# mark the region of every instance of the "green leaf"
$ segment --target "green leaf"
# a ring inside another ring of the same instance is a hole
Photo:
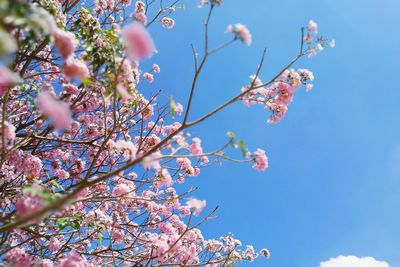
[[[227,134],[229,138],[234,139],[236,138],[236,136],[232,131],[228,131]]]
[[[60,217],[62,218],[58,218],[56,221],[56,226],[61,230],[62,230],[68,226],[68,222],[67,224],[68,218],[66,217]]]
[[[100,232],[98,232],[98,237],[101,244],[103,243],[103,234]]]
[[[175,112],[175,108],[176,104],[172,96],[170,96],[170,104],[169,102],[170,106],[170,110],[173,120],[174,118]]]
[[[245,144],[243,140],[238,140],[236,144],[238,148],[239,147],[240,149],[243,157],[244,157],[247,151],[246,145]]]
[[[90,77],[87,77],[82,80],[83,85],[85,88],[92,83],[92,82]]]
[[[75,221],[71,221],[70,224],[70,225],[73,229],[78,230],[80,227],[80,225],[78,221],[74,220]]]

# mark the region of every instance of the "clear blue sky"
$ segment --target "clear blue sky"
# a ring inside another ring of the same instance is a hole
[[[227,24],[240,22],[249,27],[255,39],[251,47],[237,44],[212,57],[203,74],[196,95],[191,118],[195,118],[237,93],[254,71],[263,47],[269,50],[262,76],[265,81],[271,77],[297,53],[299,44],[299,28],[313,18],[319,25],[319,32],[336,40],[337,48],[327,50],[311,60],[305,59],[294,67],[312,69],[316,78],[313,91],[297,93],[285,119],[278,125],[265,124],[268,114],[261,106],[246,108],[239,102],[190,132],[200,137],[206,149],[215,149],[226,140],[226,131],[231,130],[244,140],[250,149],[263,148],[268,152],[270,167],[264,174],[253,171],[250,166],[226,163],[203,169],[200,176],[189,181],[190,185],[200,187],[194,197],[207,200],[207,211],[219,205],[218,218],[208,223],[202,229],[208,239],[231,231],[245,243],[252,243],[257,249],[268,247],[273,255],[269,261],[259,260],[252,266],[293,267],[318,267],[320,261],[341,255],[371,256],[388,262],[391,267],[400,267],[400,85],[400,36],[398,28],[400,24],[400,2],[395,0],[336,0],[272,1],[258,0],[250,1],[226,0],[222,8],[216,10],[211,25],[211,44],[215,45],[229,38],[223,33]],[[162,72],[149,91],[161,86],[166,96],[173,94],[179,102],[186,103],[193,68],[190,46],[191,41],[199,47],[203,38],[201,21],[207,11],[197,9],[195,0],[186,0],[187,10],[177,12],[175,29],[167,32],[154,26],[151,30],[160,53],[152,59],[161,65]]]

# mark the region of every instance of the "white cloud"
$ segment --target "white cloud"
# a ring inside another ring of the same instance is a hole
[[[383,261],[378,261],[371,257],[357,258],[359,257],[351,256],[340,256],[336,258],[331,258],[330,260],[323,262],[320,263],[320,267],[390,267],[389,264]]]

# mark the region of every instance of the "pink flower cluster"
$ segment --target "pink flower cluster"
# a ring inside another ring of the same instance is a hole
[[[8,89],[8,88],[14,84],[22,81],[20,77],[15,73],[10,71],[9,69],[5,67],[0,65],[0,96],[4,96]]]
[[[300,69],[297,71],[290,69],[283,72],[272,85],[268,87],[264,87],[260,79],[253,76],[250,77],[253,84],[254,89],[249,89],[250,87],[241,88],[245,94],[242,99],[244,104],[247,106],[255,104],[262,104],[266,106],[264,107],[272,112],[271,116],[268,120],[268,123],[275,123],[280,122],[286,113],[289,105],[292,101],[294,94],[302,84],[303,84],[308,92],[312,89],[312,84],[308,83],[314,80],[312,72],[306,69]]]
[[[90,75],[89,70],[85,63],[83,61],[70,58],[65,61],[65,62],[62,68],[62,72],[68,79],[77,78],[82,80],[84,79]]]
[[[125,42],[127,46],[127,53],[129,58],[134,61],[143,59],[147,58],[153,54],[154,54],[156,50],[153,42],[150,35],[144,27],[144,26],[139,23],[135,22],[125,27],[122,31],[122,35]]]
[[[254,161],[253,168],[258,171],[263,171],[267,169],[268,167],[268,159],[264,150],[260,149],[257,149],[254,153]]]
[[[308,46],[308,58],[313,57],[317,55],[317,53],[323,51],[325,46],[329,46],[330,48],[334,48],[335,46],[335,41],[334,39],[330,40],[326,38],[322,37],[318,37],[316,36],[318,32],[318,26],[316,22],[312,20],[310,20],[307,26],[307,32],[304,38],[304,39]],[[313,45],[313,43],[315,39],[315,43]]]
[[[145,25],[147,24],[146,7],[145,3],[142,1],[137,1],[135,4],[135,11],[133,15],[136,21]]]
[[[68,104],[62,101],[54,99],[50,94],[46,92],[41,92],[37,98],[36,102],[39,109],[41,113],[51,119],[54,126],[59,129],[68,129],[72,122],[71,112]]]
[[[68,58],[72,57],[77,45],[77,41],[73,33],[62,30],[57,28],[52,32],[53,40],[54,38],[54,43],[57,49],[64,59],[68,59]]]
[[[163,17],[160,22],[161,22],[162,26],[167,29],[172,29],[174,27],[175,23],[175,21],[171,18],[167,17]]]
[[[44,206],[42,197],[41,197],[37,195],[33,196],[29,195],[26,195],[21,198],[20,198],[16,204],[16,210],[18,215],[22,217],[30,214],[43,208]]]
[[[187,206],[194,212],[194,215],[198,216],[205,207],[206,205],[206,201],[204,200],[200,201],[202,200],[194,199],[190,199],[190,200],[186,202]]]

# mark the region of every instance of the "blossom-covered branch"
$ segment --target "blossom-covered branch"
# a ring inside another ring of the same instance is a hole
[[[296,90],[303,84],[308,92],[312,87],[313,74],[307,69],[292,70],[292,65],[305,55],[313,56],[328,46],[335,46],[333,41],[317,36],[317,24],[311,20],[302,32],[300,54],[265,84],[261,81],[262,67],[266,55],[264,51],[250,83],[229,100],[198,118],[189,120],[197,86],[209,57],[236,43],[252,44],[252,34],[243,24],[237,23],[227,27],[228,40],[212,49],[209,44],[209,29],[214,14],[222,4],[221,0],[200,1],[197,6],[209,9],[204,24],[204,40],[201,57],[193,44],[194,72],[185,107],[173,98],[165,99],[158,89],[147,93],[143,88],[153,83],[164,69],[151,56],[157,53],[157,42],[153,41],[150,28],[159,26],[169,31],[175,27],[174,13],[183,10],[180,1],[156,0],[147,1],[111,0],[82,1],[76,0],[0,0],[0,92],[1,98],[0,221],[0,260],[11,266],[176,266],[230,266],[238,262],[255,260],[259,256],[269,257],[268,249],[255,250],[251,245],[245,247],[230,233],[217,240],[204,238],[198,227],[216,215],[216,208],[206,214],[206,201],[194,198],[195,188],[181,192],[178,184],[189,183],[191,179],[200,175],[201,169],[216,162],[227,161],[251,165],[257,172],[268,169],[268,158],[264,149],[249,151],[244,142],[228,131],[227,142],[214,150],[208,151],[202,147],[204,140],[190,135],[190,128],[202,122],[236,101],[243,101],[246,105],[263,104],[270,112],[269,122],[274,123],[282,119]],[[151,62],[150,69],[143,69],[143,61]]]

